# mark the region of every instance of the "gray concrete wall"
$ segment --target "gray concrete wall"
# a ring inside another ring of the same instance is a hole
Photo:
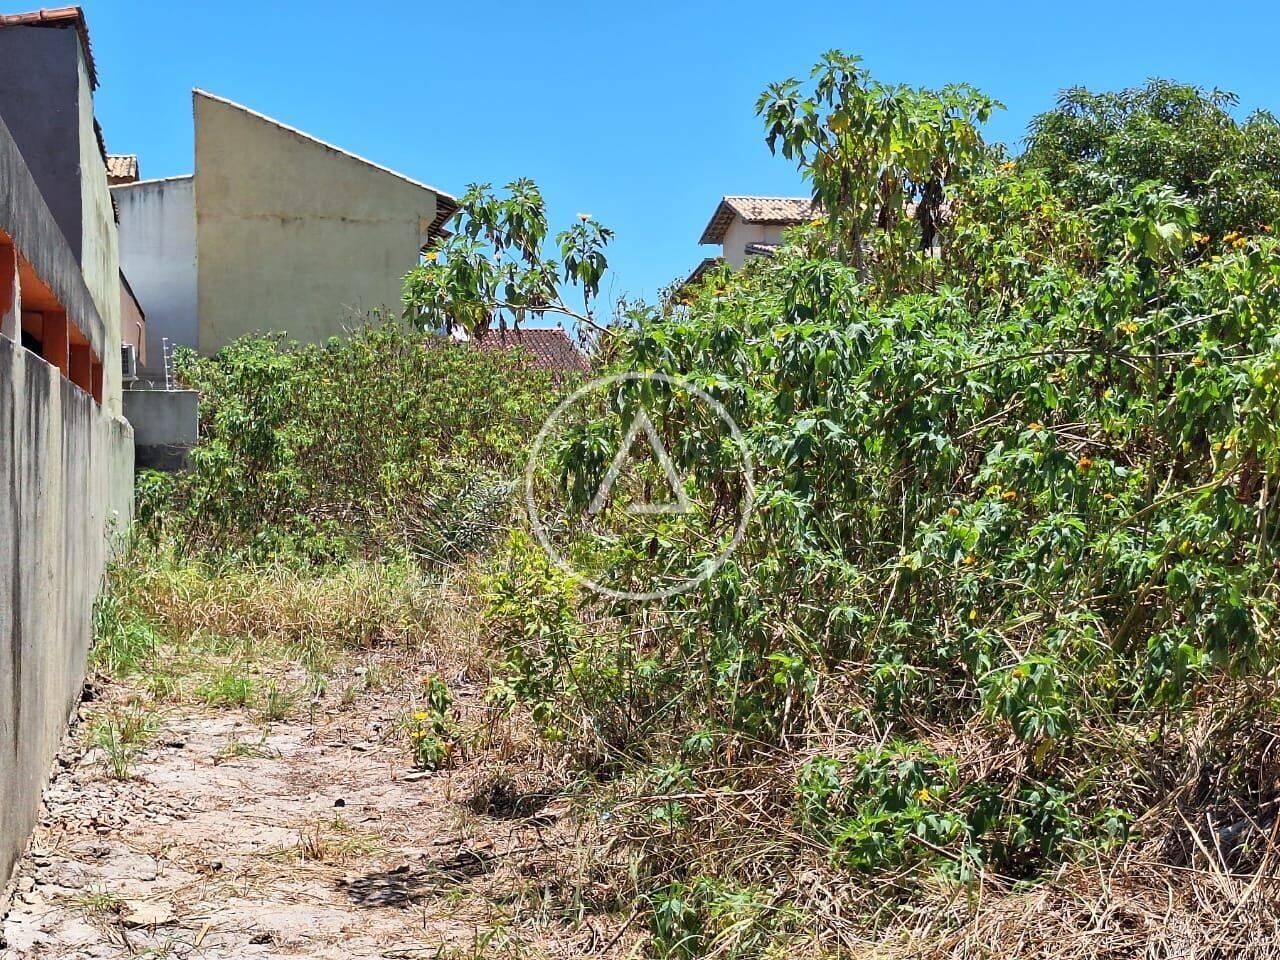
[[[104,361],[104,404],[118,417],[121,413],[119,395],[122,388],[121,351],[121,301],[118,235],[107,179],[105,162],[94,128],[94,109],[90,79],[83,57],[77,57],[79,153],[79,173],[82,239],[78,249],[82,276],[104,325],[107,341],[100,356]]]
[[[43,785],[81,688],[92,634],[92,610],[108,555],[109,532],[127,523],[132,505],[132,441],[128,424],[109,415],[46,362],[7,339],[0,336],[0,880],[7,879],[36,819]]]
[[[402,278],[416,263],[436,212],[436,193],[429,188],[228,101],[197,91],[194,95],[195,131],[195,186],[199,327],[198,350],[210,355],[237,337],[254,332],[281,330],[302,343],[321,343],[348,330],[373,308],[386,307],[399,314]]]
[[[187,455],[198,439],[198,393],[190,390],[126,390],[123,394],[124,414],[134,431],[136,465],[140,468],[167,470],[185,469],[187,462]]]
[[[132,429],[111,410],[120,406],[118,360],[114,381],[107,380],[101,405],[42,359],[0,335],[0,881],[6,880],[36,818],[41,789],[81,684],[92,631],[92,606],[99,590],[112,527],[123,528],[131,512],[133,463]],[[0,120],[0,226],[104,361],[111,363],[109,334],[70,246],[44,200],[4,122]]]
[[[4,121],[0,118],[0,227],[12,237],[19,252],[53,293],[104,364],[104,375],[114,369],[114,375],[104,376],[104,407],[117,416],[121,406],[120,395],[119,330],[110,331],[100,314],[79,265],[37,185]],[[116,311],[120,310],[118,286],[115,293]],[[114,230],[109,239],[100,242],[115,242]]]
[[[78,35],[73,27],[16,26],[0,29],[0,117],[5,122],[75,258],[79,259],[83,237],[80,177],[79,111],[81,46]]]
[[[196,241],[193,177],[188,176],[118,185],[111,190],[119,209],[120,256],[122,268],[147,318],[147,361],[142,379],[163,381],[162,339],[167,338],[175,345],[197,348]]]

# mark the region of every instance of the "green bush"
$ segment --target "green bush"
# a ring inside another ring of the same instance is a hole
[[[387,554],[408,555],[429,563],[450,562],[490,540],[495,526],[506,520],[519,460],[562,384],[520,352],[481,352],[443,338],[422,336],[393,323],[376,323],[322,347],[289,345],[277,336],[243,338],[206,360],[187,353],[179,362],[181,380],[200,392],[201,429],[190,472],[174,477],[147,476],[139,487],[139,518],[153,538],[170,537],[187,551],[260,561],[286,556],[321,562]]]
[[[1152,814],[1174,792],[1196,807],[1187,823],[1254,816],[1263,824],[1276,766],[1255,723],[1274,714],[1280,517],[1280,247],[1256,212],[1198,190],[1195,202],[1161,181],[1134,182],[1127,166],[1093,199],[1060,187],[1038,162],[1007,162],[994,150],[947,184],[947,215],[937,249],[886,233],[867,262],[851,263],[823,222],[796,231],[779,256],[715,275],[660,309],[638,311],[610,346],[618,367],[688,378],[711,393],[741,425],[756,466],[756,504],[742,547],[702,589],[649,606],[606,603],[521,563],[522,541],[494,590],[513,689],[547,716],[591,718],[554,727],[583,762],[629,757],[625,827],[656,879],[711,871],[780,877],[813,840],[879,898],[906,899],[937,883],[1031,881],[1144,836],[1185,858],[1214,836]],[[745,490],[714,469],[734,448],[726,428],[696,411],[683,393],[649,386],[617,396],[624,416],[645,405],[700,511],[639,532],[617,510],[585,534],[595,567],[626,583],[657,569],[685,569],[736,522]],[[596,449],[616,426],[602,418],[561,449],[565,497],[598,489],[610,458]],[[684,895],[664,900],[654,920],[671,956],[703,936]],[[1202,221],[1231,229],[1219,237],[1198,233]]]

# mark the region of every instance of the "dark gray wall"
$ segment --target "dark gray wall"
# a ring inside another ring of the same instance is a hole
[[[73,27],[16,26],[0,28],[0,114],[78,263],[80,259],[82,238],[82,206],[80,167],[78,66],[80,54],[79,36]]]

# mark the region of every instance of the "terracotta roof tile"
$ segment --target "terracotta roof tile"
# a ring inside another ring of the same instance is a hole
[[[797,197],[773,197],[727,196],[722,199],[702,235],[700,244],[717,244],[723,242],[726,231],[736,218],[748,223],[759,223],[789,225],[797,225],[813,217],[814,206],[811,198]]]
[[[521,328],[514,330],[488,330],[483,338],[471,341],[476,348],[484,351],[523,350],[532,355],[534,362],[538,367],[555,371],[587,371],[590,367],[587,357],[572,341],[562,328]]]
[[[114,183],[119,182],[133,182],[139,179],[139,167],[137,155],[108,155],[106,159],[106,166],[108,178]]]
[[[15,26],[30,26],[59,28],[74,27],[79,35],[92,90],[98,88],[98,80],[90,42],[87,25],[82,9],[78,6],[55,7],[30,12],[13,14],[0,14],[0,28]]]

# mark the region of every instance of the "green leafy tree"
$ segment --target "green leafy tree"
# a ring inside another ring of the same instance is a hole
[[[1000,104],[967,85],[950,85],[940,90],[881,84],[860,65],[862,59],[832,50],[813,68],[809,86],[794,78],[771,85],[757,102],[757,111],[765,120],[769,148],[796,162],[811,183],[815,202],[826,213],[838,255],[852,263],[862,279],[868,276],[867,249],[873,228],[890,229],[906,219],[915,222],[914,241],[920,251],[929,251],[937,240],[947,185],[957,182],[989,155],[978,128]]]
[[[554,236],[554,256],[546,256],[549,229],[544,200],[537,186],[526,178],[507,184],[505,196],[494,192],[489,184],[471,184],[463,197],[453,223],[455,232],[426,253],[425,262],[405,277],[403,299],[407,316],[423,328],[482,337],[492,325],[517,327],[527,319],[550,314],[568,318],[590,331],[602,331],[595,310],[607,264],[605,249],[614,234],[587,214],[579,214],[577,222]],[[561,293],[562,284],[580,293],[580,305],[571,305]]]
[[[1077,86],[1061,93],[1056,108],[1033,119],[1023,165],[1042,171],[1049,181],[1079,204],[1092,204],[1132,190],[1145,180],[1167,185],[1203,209],[1203,227],[1215,238],[1233,231],[1254,233],[1280,220],[1280,125],[1270,113],[1259,111],[1240,123],[1230,112],[1239,104],[1235,94],[1164,80],[1151,80],[1145,86],[1098,94]]]

